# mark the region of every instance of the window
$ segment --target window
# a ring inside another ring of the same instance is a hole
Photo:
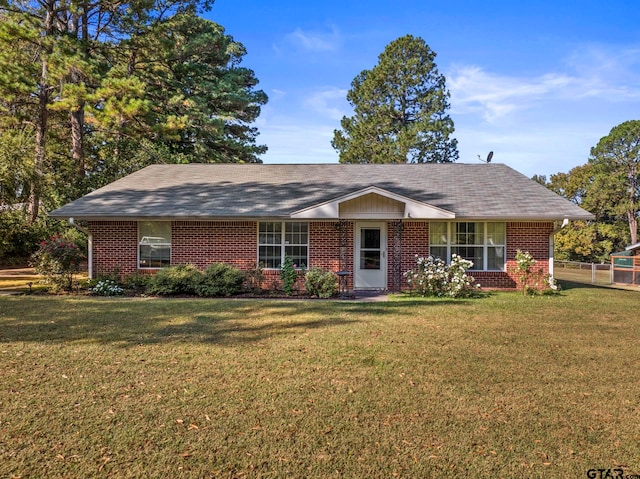
[[[170,266],[171,260],[171,222],[149,221],[138,223],[139,249],[139,268],[160,268]]]
[[[457,222],[453,223],[430,223],[430,254],[449,262],[452,254],[456,254],[474,263],[471,270],[504,270],[505,262],[506,228],[505,223],[491,222]]]
[[[258,262],[263,264],[265,268],[280,268],[284,260],[285,255],[291,257],[294,264],[298,267],[308,267],[308,223],[292,222],[260,222],[258,228]]]

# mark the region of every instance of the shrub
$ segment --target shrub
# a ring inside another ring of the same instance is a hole
[[[466,274],[466,270],[473,266],[472,262],[464,259],[458,255],[452,254],[451,264],[447,265],[442,259],[430,256],[426,258],[416,256],[417,269],[408,271],[404,274],[411,288],[414,289],[423,296],[432,296],[467,297],[475,294],[479,285],[476,285],[473,277]]]
[[[265,280],[265,276],[263,272],[263,263],[260,263],[256,268],[246,272],[245,275],[245,280],[246,288],[254,292],[258,292],[262,290],[262,286]]]
[[[0,210],[0,262],[8,264],[25,264],[28,260],[39,248],[41,242],[57,234],[58,230],[48,227],[45,219],[38,219],[38,221],[31,223],[26,212],[21,210],[10,209]]]
[[[53,291],[66,290],[71,292],[73,285],[73,277],[79,270],[79,266],[85,256],[83,254],[76,244],[60,235],[56,235],[47,240],[41,242],[38,250],[32,256],[32,263],[35,267],[37,272],[42,275]]]
[[[188,264],[183,264],[162,269],[150,278],[147,288],[148,293],[156,295],[181,295],[179,294],[191,295],[195,294],[196,287],[202,279],[202,274],[194,265]]]
[[[49,218],[40,218],[33,223],[29,220],[29,216],[25,210],[8,207],[0,210],[0,264],[21,266],[27,264],[34,253],[38,251],[40,244],[54,236],[59,235],[74,243],[85,256],[87,240],[86,236],[75,228],[69,226],[66,222]]]
[[[95,286],[91,290],[92,294],[99,296],[118,296],[123,294],[124,292],[123,288],[119,286],[116,282],[110,279],[105,279],[97,282]]]
[[[282,288],[286,295],[290,295],[293,293],[294,287],[298,279],[298,266],[294,264],[292,258],[288,256],[285,256],[283,264],[282,263],[280,273],[279,275],[282,282]]]
[[[549,275],[544,273],[542,268],[535,269],[537,262],[529,252],[524,252],[518,249],[515,256],[516,262],[516,266],[515,270],[522,290],[522,295],[533,295],[543,293],[555,292],[558,288],[554,279]]]
[[[123,282],[125,287],[131,290],[136,293],[140,293],[145,292],[150,281],[151,276],[147,274],[136,272],[136,273],[129,275],[125,277]]]
[[[329,298],[337,294],[338,290],[337,278],[334,273],[317,267],[313,267],[306,272],[305,277],[305,288],[307,292],[313,296],[316,296],[320,298]]]
[[[245,279],[245,274],[235,267],[224,263],[216,263],[207,267],[202,276],[200,282],[196,285],[195,292],[200,296],[209,297],[230,296],[238,293],[242,291],[242,285]]]
[[[119,284],[121,275],[118,268],[110,272],[105,272],[98,274],[89,282],[91,287],[94,287],[98,282],[107,280]]]

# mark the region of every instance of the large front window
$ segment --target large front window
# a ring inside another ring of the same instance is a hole
[[[430,254],[449,262],[452,254],[456,254],[474,263],[471,270],[504,270],[505,264],[506,236],[506,225],[502,222],[455,222],[451,223],[430,223]]]
[[[139,249],[139,268],[160,268],[170,266],[171,260],[171,223],[164,221],[147,221],[138,223]]]
[[[297,267],[308,267],[308,223],[292,222],[259,222],[258,235],[258,261],[264,268],[280,268],[283,263],[285,256],[289,256]]]

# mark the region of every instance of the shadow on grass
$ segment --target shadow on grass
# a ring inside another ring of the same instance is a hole
[[[292,303],[185,300],[137,300],[46,298],[2,298],[0,304],[0,342],[58,342],[77,341],[119,344],[123,346],[160,343],[187,342],[231,345],[257,341],[289,334],[296,334],[311,329],[339,327],[358,322],[352,315],[339,315],[343,310],[339,308],[335,311],[326,307],[311,307],[301,303]]]
[[[314,329],[344,327],[352,324],[374,320],[385,315],[400,317],[416,315],[415,307],[451,306],[468,304],[479,299],[462,299],[407,297],[392,302],[365,303],[333,301],[284,301],[242,300],[87,298],[67,297],[37,297],[24,296],[0,298],[0,342],[58,342],[77,341],[119,344],[124,347],[143,344],[186,342],[226,345],[230,346],[287,335],[293,335]]]
[[[401,304],[406,305],[408,304],[423,305],[469,304],[471,302],[494,297],[497,291],[489,290],[476,291],[472,296],[466,297],[451,298],[449,297],[432,297],[426,296],[424,297],[416,293],[410,293],[406,292],[396,293],[391,296],[391,304]]]
[[[314,329],[343,327],[390,314],[401,316],[414,314],[413,305],[423,306],[460,303],[454,300],[413,301],[373,303],[302,301],[262,301],[163,299],[118,299],[21,296],[0,298],[0,342],[61,342],[74,341],[118,344],[125,347],[142,344],[181,342],[227,345],[247,343],[285,335],[293,335]]]
[[[561,291],[565,290],[580,289],[595,289],[593,288],[602,289],[612,289],[609,287],[597,284],[579,282],[568,280],[563,279],[558,281]]]

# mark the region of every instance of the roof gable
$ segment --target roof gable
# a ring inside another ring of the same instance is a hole
[[[320,204],[311,206],[291,213],[291,218],[320,219],[333,219],[337,218],[354,219],[374,218],[379,219],[400,219],[404,218],[437,219],[454,219],[456,214],[374,186],[366,188]]]

